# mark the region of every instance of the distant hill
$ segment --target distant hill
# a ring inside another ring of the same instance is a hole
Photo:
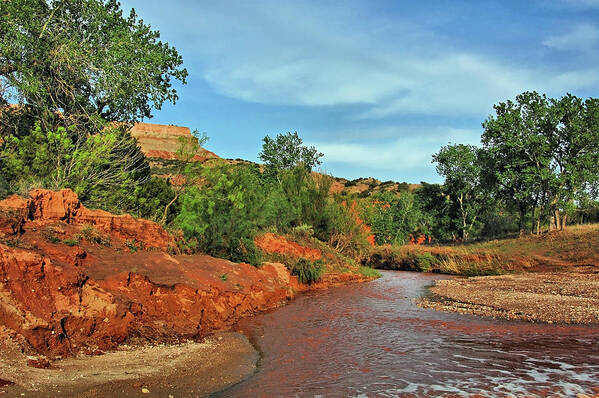
[[[179,137],[191,137],[191,132],[188,127],[143,123],[138,123],[131,128],[131,133],[139,142],[142,150],[148,159],[155,174],[164,176],[172,173],[171,169],[173,162],[177,162],[176,153],[179,147]],[[372,177],[350,180],[343,178],[336,177],[331,189],[332,194],[343,193],[350,195],[356,194],[360,197],[366,197],[374,193],[387,191],[392,192],[412,191],[418,188],[421,184],[412,184],[404,182],[386,181],[381,181]],[[213,159],[220,159],[231,164],[257,164],[251,161],[242,159],[225,159],[203,148],[203,153],[195,160],[203,162]]]

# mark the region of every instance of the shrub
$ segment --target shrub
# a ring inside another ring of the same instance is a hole
[[[81,236],[90,243],[98,244],[104,246],[111,246],[111,240],[110,236],[100,233],[96,228],[91,225],[87,224],[81,230]]]
[[[80,239],[81,239],[80,235],[74,235],[72,238],[63,240],[63,243],[68,246],[75,246],[80,244]]]
[[[297,276],[300,283],[311,284],[317,281],[321,278],[324,267],[323,260],[317,260],[313,262],[307,259],[303,258],[299,258],[292,266],[290,270],[291,274]]]

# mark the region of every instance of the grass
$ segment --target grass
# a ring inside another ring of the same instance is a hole
[[[66,239],[62,241],[65,245],[70,246],[76,246],[80,244],[80,239],[81,239],[79,235],[76,235],[69,239]]]
[[[377,278],[381,277],[381,274],[376,269],[366,266],[360,266],[359,269],[359,273],[367,277],[373,278]]]
[[[291,274],[297,276],[300,283],[311,284],[317,282],[321,278],[324,269],[324,265],[322,260],[311,261],[304,258],[300,258],[293,263],[290,270]]]
[[[515,238],[468,244],[441,246],[381,246],[374,248],[365,263],[376,268],[417,271],[428,271],[468,276],[495,275],[526,270],[581,264],[599,264],[599,224],[572,226],[564,231],[547,233],[539,236],[531,235]]]

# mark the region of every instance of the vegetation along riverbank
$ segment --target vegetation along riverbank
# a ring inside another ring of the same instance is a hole
[[[331,176],[321,170],[324,154],[294,131],[266,132],[256,161],[228,159],[206,149],[208,135],[185,127],[143,123],[166,104],[175,104],[188,76],[181,54],[133,11],[126,17],[118,2],[99,0],[63,1],[2,0],[0,6],[0,383],[9,392],[64,393],[86,396],[100,395],[104,382],[113,396],[145,391],[204,395],[239,381],[255,370],[256,354],[243,336],[225,332],[241,319],[282,306],[301,292],[378,279],[377,268],[452,274],[457,278],[438,282],[420,303],[423,307],[538,322],[599,323],[599,100],[565,93],[556,99],[530,90],[497,104],[482,124],[481,145],[448,144],[431,157],[443,184],[382,181],[371,177],[352,180]],[[82,377],[93,379],[91,390],[82,384]]]

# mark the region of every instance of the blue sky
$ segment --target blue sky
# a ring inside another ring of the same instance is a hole
[[[493,111],[492,105],[527,90],[536,90],[557,98],[567,92],[583,97],[597,96],[599,85],[599,0],[429,1],[370,0],[358,1],[263,1],[125,0],[121,5],[127,11],[133,7],[141,18],[160,31],[163,39],[178,49],[190,74],[188,84],[179,88],[180,99],[175,106],[166,104],[149,122],[182,125],[207,133],[210,138],[207,148],[224,157],[257,160],[263,136],[296,130],[303,139],[325,153],[322,171],[345,178],[374,177],[384,180],[442,182],[430,160],[432,154],[448,142],[479,144],[482,121]]]

